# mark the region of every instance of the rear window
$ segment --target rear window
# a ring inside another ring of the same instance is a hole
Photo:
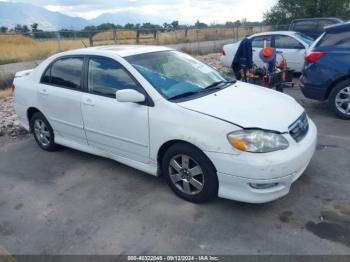
[[[350,32],[346,31],[347,32],[333,33],[329,33],[325,34],[318,44],[318,47],[328,47],[335,46],[343,48],[350,48]]]
[[[301,33],[297,32],[295,35],[295,37],[299,39],[300,40],[301,40],[309,45],[309,46],[313,44],[312,43],[316,40],[314,39],[313,38]]]
[[[298,31],[313,31],[318,29],[318,23],[315,21],[299,21],[294,23],[293,30]]]
[[[323,31],[325,27],[338,23],[336,21],[330,20],[320,20],[319,23],[319,30]]]

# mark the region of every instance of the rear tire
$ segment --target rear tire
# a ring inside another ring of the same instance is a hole
[[[165,153],[161,163],[162,171],[169,186],[176,195],[185,200],[190,202],[199,203],[207,202],[217,197],[218,191],[218,182],[216,170],[211,162],[205,154],[195,147],[185,143],[179,143],[170,147]]]
[[[346,80],[341,82],[334,86],[330,94],[328,102],[331,109],[338,117],[345,119],[350,119],[350,80]]]
[[[58,145],[54,143],[54,134],[53,130],[51,126],[43,114],[39,112],[34,113],[34,114],[30,120],[30,128],[37,143],[43,150],[48,151],[56,151],[60,148],[59,147]]]

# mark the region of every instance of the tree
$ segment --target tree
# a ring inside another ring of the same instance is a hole
[[[27,34],[30,30],[27,25],[23,25],[17,24],[15,28],[14,27],[15,32]]]
[[[208,25],[204,23],[199,21],[198,19],[197,22],[195,24],[195,28],[200,29],[207,28],[208,26]]]
[[[32,32],[34,33],[39,31],[38,28],[38,23],[32,23],[34,24],[30,25]]]
[[[174,29],[175,30],[179,28],[179,21],[174,21],[171,23],[172,29]]]
[[[171,24],[165,22],[163,25],[163,28],[167,31],[171,31],[172,29],[172,28]]]
[[[3,33],[7,33],[8,29],[7,27],[3,26],[0,27],[0,32]]]
[[[135,29],[135,25],[132,23],[128,23],[124,25],[125,30],[126,29],[130,29],[129,30]]]
[[[350,0],[278,0],[278,3],[274,6],[267,12],[264,15],[264,23],[272,25],[285,25],[290,23],[294,19],[301,18],[324,17],[338,17],[343,19],[348,20],[350,16]]]

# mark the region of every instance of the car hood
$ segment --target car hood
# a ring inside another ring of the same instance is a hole
[[[217,92],[203,97],[184,102],[178,103],[178,105],[186,109],[212,116],[245,128],[257,128],[282,132],[288,132],[288,128],[305,110],[292,97],[266,88],[241,82],[238,82],[233,85]]]

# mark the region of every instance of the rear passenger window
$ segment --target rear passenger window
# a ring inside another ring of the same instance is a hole
[[[51,72],[51,67],[47,68],[41,79],[41,83],[48,84],[50,84]]]
[[[90,92],[97,94],[114,98],[117,90],[126,89],[132,89],[139,90],[139,86],[126,70],[118,63],[114,61],[108,59],[100,58],[92,58],[89,60],[88,79],[88,88]]]
[[[83,59],[81,58],[67,58],[56,61],[52,66],[51,69],[51,83],[54,85],[62,86],[64,87],[80,89],[81,76],[83,64]]]
[[[252,39],[252,47],[255,48],[263,48],[267,46],[272,46],[272,37],[270,36],[257,36]]]
[[[343,48],[350,48],[350,32],[343,32],[339,33],[329,33],[325,35],[318,45],[320,47],[328,47],[335,46]]]
[[[64,58],[54,62],[51,67],[47,69],[42,77],[41,82],[47,84],[65,87],[67,88],[80,89],[81,87],[81,77],[83,65],[83,58]]]

